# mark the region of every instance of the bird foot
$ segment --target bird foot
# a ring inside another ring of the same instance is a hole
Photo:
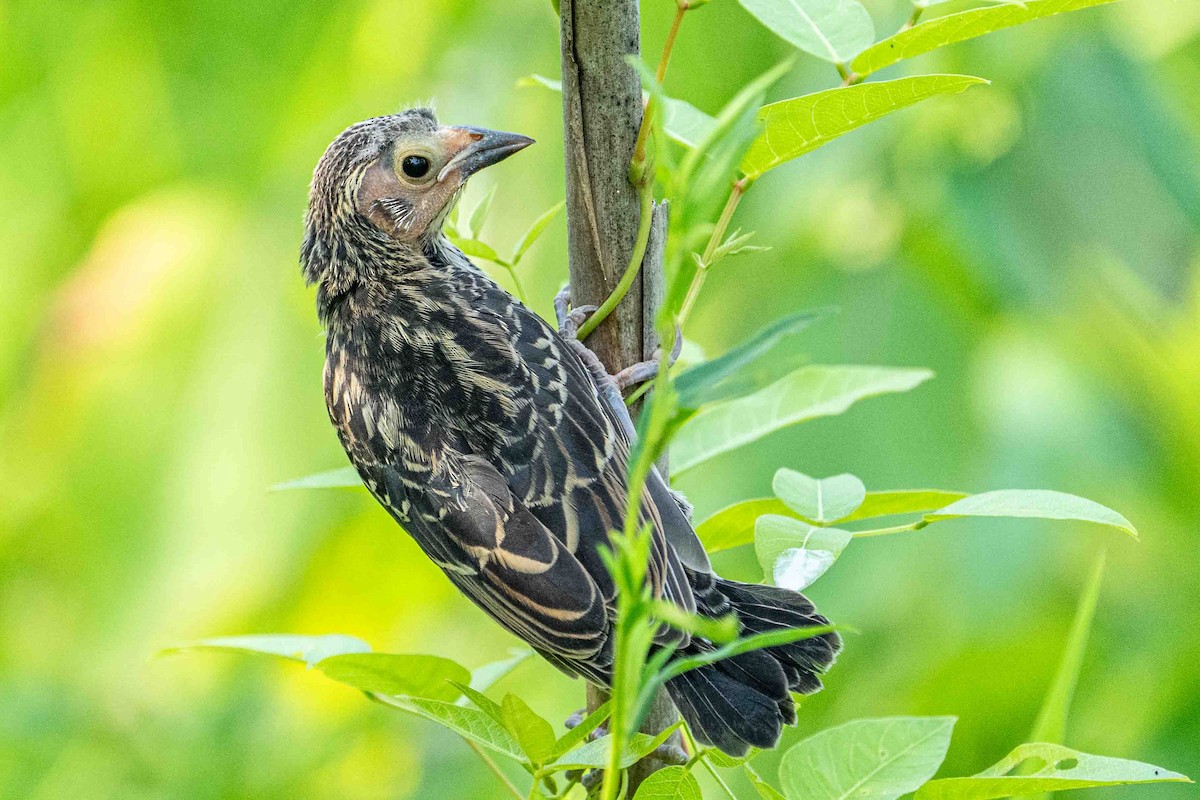
[[[578,342],[578,330],[582,325],[599,307],[592,305],[570,307],[570,285],[566,284],[556,296],[554,303],[560,333],[566,340]],[[618,390],[622,391],[655,378],[659,371],[662,359],[661,347],[651,358],[631,365],[610,376],[605,370],[605,375],[615,383]],[[677,325],[675,340],[668,364],[673,365],[679,357],[682,347],[681,332]],[[593,352],[590,359],[584,361],[599,363]]]
[[[590,315],[599,309],[596,305],[586,305],[570,308],[570,285],[566,284],[555,297],[554,304],[560,335],[569,340],[578,340],[578,330]]]
[[[661,367],[662,357],[662,349],[658,348],[650,359],[629,366],[612,376],[619,389],[624,390],[653,379],[657,376]],[[668,366],[673,366],[680,354],[682,347],[682,335],[677,325],[675,342],[668,361]]]

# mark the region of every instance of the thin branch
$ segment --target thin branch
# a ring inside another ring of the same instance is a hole
[[[701,259],[702,263],[693,277],[678,317],[677,324],[682,328],[690,314],[705,280],[709,264],[722,240],[734,213],[749,184],[744,178],[734,182],[727,202],[713,230]]]
[[[484,761],[491,770],[505,785],[511,794],[518,800],[528,800],[503,772],[496,763],[479,745],[472,741],[464,738],[463,740]]]
[[[687,741],[695,756],[695,760],[700,762],[731,800],[738,800],[735,794],[732,790],[716,771],[712,764],[708,761],[706,752],[702,751],[692,734],[689,727],[685,724],[681,728]]]

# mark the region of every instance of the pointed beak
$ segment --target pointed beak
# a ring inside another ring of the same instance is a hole
[[[518,134],[473,127],[446,127],[441,130],[441,135],[451,156],[436,178],[440,183],[454,170],[459,170],[463,181],[476,172],[500,161],[534,143],[531,138]]]

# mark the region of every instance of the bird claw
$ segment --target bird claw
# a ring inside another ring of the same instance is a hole
[[[612,376],[618,387],[623,391],[631,387],[653,379],[657,376],[661,367],[662,357],[662,351],[660,347],[650,359],[629,366]],[[680,329],[676,324],[674,343],[668,362],[668,366],[673,366],[677,360],[682,350],[682,338]]]
[[[566,284],[555,297],[554,305],[560,334],[569,341],[578,341],[578,330],[589,317],[599,309],[597,305],[570,306],[570,285]],[[662,359],[661,347],[651,358],[634,364],[608,376],[622,392],[627,389],[652,379],[658,375]],[[668,364],[673,366],[682,351],[682,338],[680,328],[676,325],[674,343]]]
[[[570,306],[570,285],[566,284],[555,297],[554,306],[560,334],[569,340],[578,338],[578,330],[589,317],[598,310],[598,306],[592,305],[584,305],[572,308]]]

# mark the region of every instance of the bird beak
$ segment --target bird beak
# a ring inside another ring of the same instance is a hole
[[[450,158],[436,177],[440,183],[455,169],[459,170],[463,181],[476,172],[500,161],[534,143],[531,138],[518,134],[473,127],[444,127],[440,132]]]

